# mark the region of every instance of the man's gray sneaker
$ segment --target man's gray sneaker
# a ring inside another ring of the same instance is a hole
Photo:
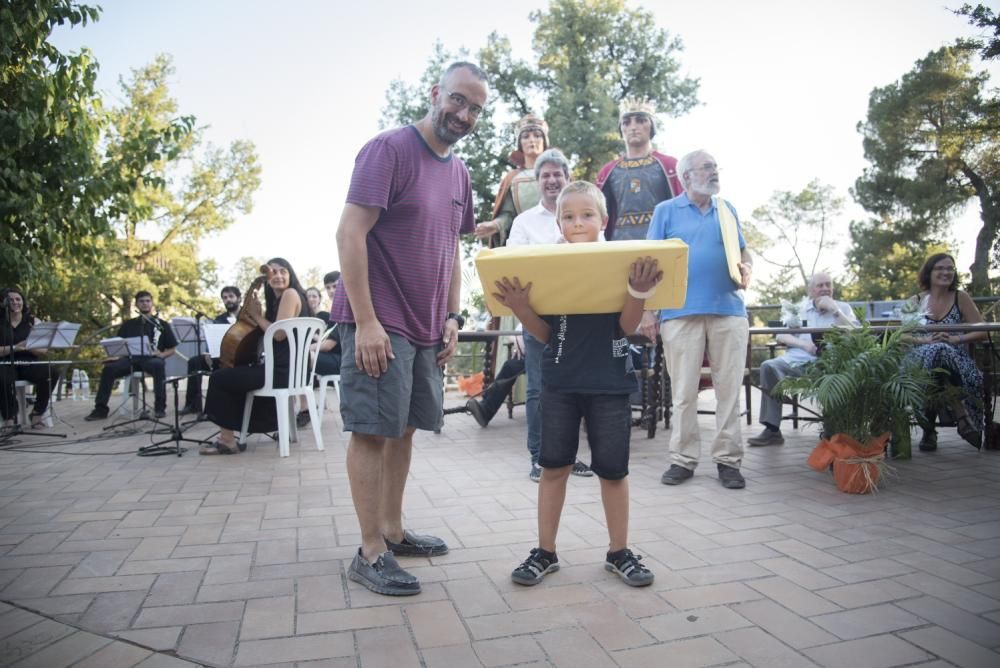
[[[448,553],[448,547],[442,539],[432,536],[420,535],[404,530],[401,542],[395,543],[386,538],[384,540],[387,547],[395,556],[412,556],[421,557],[440,556]]]
[[[560,568],[556,554],[539,548],[533,548],[528,558],[517,567],[512,573],[512,581],[519,584],[530,586],[538,584],[546,574],[556,571]]]
[[[741,489],[745,487],[745,480],[738,468],[719,463],[717,466],[719,479],[723,487],[730,489]]]
[[[785,442],[780,430],[773,430],[765,428],[761,433],[756,436],[747,439],[747,443],[751,446],[772,446],[781,445]]]
[[[540,482],[542,471],[540,467],[536,464],[533,464],[529,473],[529,479],[536,483]]]
[[[416,578],[401,568],[391,552],[386,552],[380,555],[374,563],[370,563],[362,556],[360,547],[348,571],[348,577],[375,593],[392,596],[406,596],[419,594],[421,590],[420,584]]]
[[[583,477],[592,477],[594,474],[590,467],[579,460],[576,460],[572,467],[571,472],[572,475]]]
[[[661,476],[661,483],[667,485],[678,485],[689,479],[694,475],[694,471],[685,467],[674,464]]]

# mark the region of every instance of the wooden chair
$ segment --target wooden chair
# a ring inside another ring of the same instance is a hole
[[[318,318],[291,318],[273,323],[264,333],[265,369],[265,380],[263,388],[247,392],[239,443],[245,444],[247,437],[254,397],[258,396],[271,397],[275,399],[278,425],[279,456],[289,457],[289,441],[297,441],[296,412],[295,397],[303,397],[309,411],[312,428],[318,451],[324,450],[321,431],[320,415],[317,409],[317,399],[312,387],[314,363],[310,351],[314,338],[323,331],[325,324]],[[275,387],[274,356],[274,336],[279,331],[285,333],[289,351],[289,366],[286,387]]]

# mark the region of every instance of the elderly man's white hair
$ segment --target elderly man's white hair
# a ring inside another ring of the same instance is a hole
[[[703,149],[699,149],[688,153],[682,157],[678,163],[678,173],[682,176],[696,167],[695,162],[696,158],[703,155],[711,157],[710,153]]]
[[[832,285],[833,279],[831,274],[826,271],[817,271],[810,276],[807,282],[807,289],[813,287],[816,282],[818,277],[825,277],[829,279]]]

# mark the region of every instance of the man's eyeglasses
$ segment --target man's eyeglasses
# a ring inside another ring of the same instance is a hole
[[[483,107],[475,104],[471,104],[465,96],[459,93],[451,92],[445,90],[449,100],[453,106],[460,110],[467,109],[470,117],[477,118],[483,113],[484,109]]]
[[[689,171],[716,172],[721,172],[721,168],[715,163],[706,163],[703,165],[694,167]]]

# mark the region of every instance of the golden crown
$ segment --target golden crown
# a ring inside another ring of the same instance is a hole
[[[655,104],[651,101],[647,99],[635,97],[626,97],[621,100],[620,107],[620,118],[630,114],[635,114],[640,113],[652,116],[656,114]]]

